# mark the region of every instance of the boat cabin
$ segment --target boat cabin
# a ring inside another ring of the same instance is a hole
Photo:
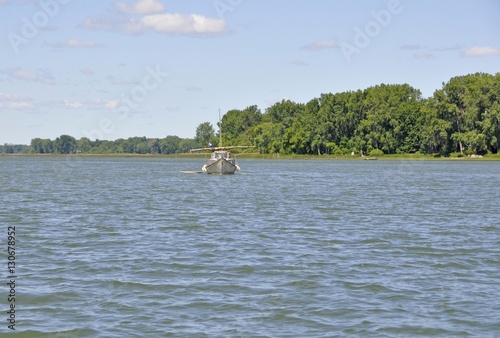
[[[211,154],[211,158],[212,160],[216,160],[221,158],[226,159],[230,159],[230,153],[226,151],[213,151]]]

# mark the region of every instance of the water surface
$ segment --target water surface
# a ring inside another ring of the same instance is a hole
[[[201,170],[203,159],[49,157],[0,157],[0,220],[3,227],[16,226],[17,268],[16,334],[20,337],[325,337],[348,336],[373,337],[495,337],[500,331],[500,223],[498,204],[500,197],[500,162],[471,161],[363,161],[239,160],[243,172],[232,176],[182,175],[179,170]],[[0,332],[9,332],[5,314]],[[5,296],[1,308],[8,308]],[[6,228],[3,241],[7,246]]]

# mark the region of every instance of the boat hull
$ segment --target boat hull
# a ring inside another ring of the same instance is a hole
[[[221,158],[209,164],[208,164],[203,167],[203,171],[207,172],[209,174],[217,174],[222,175],[229,174],[233,174],[237,171],[238,167],[234,164],[229,161],[228,161],[223,158]]]

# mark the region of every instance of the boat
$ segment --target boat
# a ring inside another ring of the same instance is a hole
[[[234,159],[228,150],[235,149],[253,148],[253,146],[222,146],[222,132],[221,128],[222,122],[220,115],[220,109],[219,112],[219,134],[220,140],[219,147],[215,147],[209,143],[210,148],[204,148],[192,149],[191,152],[204,151],[211,151],[211,156],[208,160],[206,164],[202,168],[202,173],[225,175],[229,174],[233,174],[240,170],[240,168],[236,163],[235,157]]]
[[[204,151],[211,150],[211,157],[207,161],[207,162],[202,168],[202,172],[209,174],[215,174],[222,175],[233,174],[240,170],[240,167],[236,163],[235,159],[228,150],[238,148],[250,148],[253,146],[230,146],[226,147],[214,147],[206,148],[192,149],[191,152]]]
[[[202,171],[211,174],[221,174],[219,175],[228,174],[233,174],[240,169],[235,160],[231,155],[229,151],[225,150],[221,150],[220,148],[214,148],[209,159],[206,164],[202,167]]]

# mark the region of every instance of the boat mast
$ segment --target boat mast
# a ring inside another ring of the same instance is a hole
[[[222,134],[221,127],[222,123],[221,121],[220,108],[219,110],[219,130],[220,142],[219,147],[222,147]]]

